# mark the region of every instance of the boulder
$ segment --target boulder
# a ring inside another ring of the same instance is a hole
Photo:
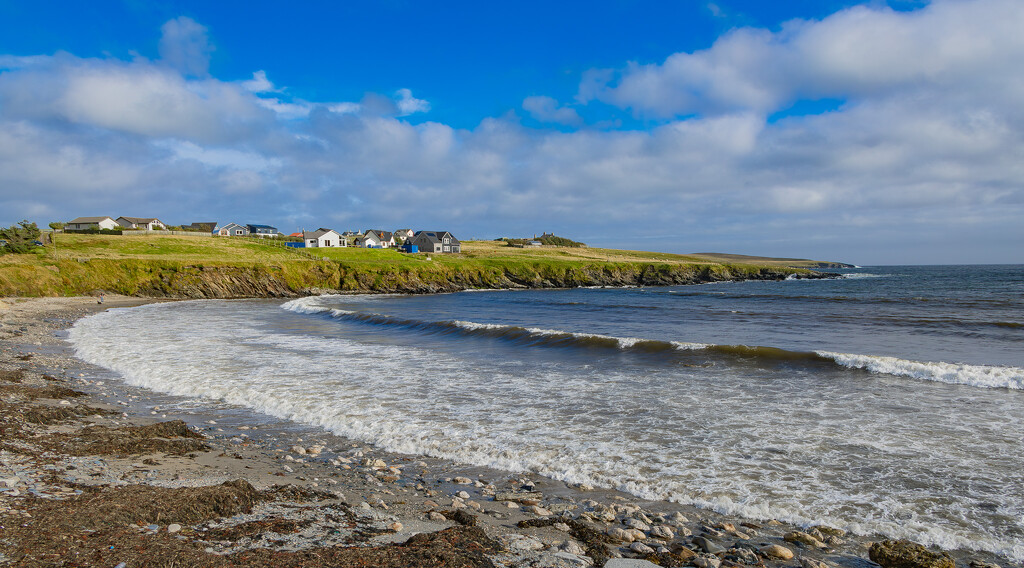
[[[827,546],[821,540],[810,534],[800,531],[791,531],[784,535],[783,539],[788,542],[799,543],[815,548],[826,548]]]
[[[869,549],[869,558],[884,568],[956,568],[955,563],[951,556],[945,552],[932,552],[920,544],[905,540],[886,540],[873,543]]]

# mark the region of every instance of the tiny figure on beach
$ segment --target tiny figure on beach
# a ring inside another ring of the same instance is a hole
[[[99,297],[98,304],[103,304],[104,302],[104,296],[102,293]]]

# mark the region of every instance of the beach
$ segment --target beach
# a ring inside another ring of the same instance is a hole
[[[96,298],[0,299],[0,385],[3,435],[0,444],[0,565],[23,566],[470,566],[648,566],[638,560],[664,566],[827,566],[869,567],[873,538],[851,535],[830,526],[798,526],[769,519],[754,521],[688,505],[643,500],[626,493],[411,454],[392,453],[318,429],[231,408],[189,406],[176,398],[122,383],[107,370],[77,360],[60,334],[79,318],[111,308],[144,305],[151,300],[107,295],[101,305]],[[956,550],[948,552],[959,566],[1011,565],[1008,561],[987,553]]]

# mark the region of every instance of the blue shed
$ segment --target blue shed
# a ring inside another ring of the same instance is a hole
[[[411,253],[418,253],[418,246],[413,244],[409,241],[407,241],[398,247],[402,252]]]

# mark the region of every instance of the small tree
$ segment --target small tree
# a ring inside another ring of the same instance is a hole
[[[0,228],[0,239],[7,241],[7,250],[17,254],[30,252],[34,245],[32,241],[38,241],[41,234],[39,229],[35,223],[25,220],[7,228]]]
[[[60,222],[52,222],[48,224],[48,226],[55,231],[58,231],[64,229],[64,228],[67,224],[68,223]]]

